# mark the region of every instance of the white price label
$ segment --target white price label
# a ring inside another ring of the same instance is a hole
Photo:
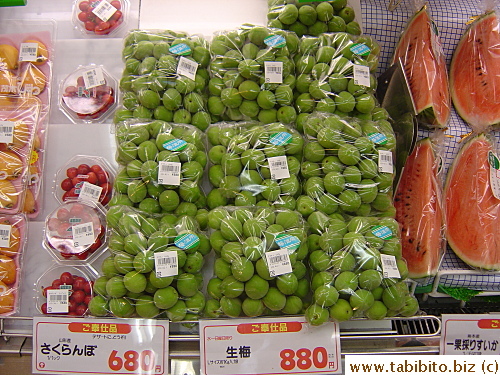
[[[181,56],[178,63],[177,68],[177,73],[178,75],[182,75],[189,78],[194,81],[198,67],[198,63],[182,56]]]
[[[156,276],[160,278],[163,277],[174,276],[178,275],[178,260],[177,251],[166,251],[162,252],[154,253],[155,263]]]
[[[110,19],[117,10],[117,9],[105,0],[102,0],[92,11],[93,13],[103,21],[106,22]]]
[[[10,242],[12,226],[10,225],[4,224],[0,224],[0,247],[7,248],[11,247],[10,246]]]
[[[72,226],[72,233],[74,245],[75,247],[84,246],[88,246],[93,244],[95,240],[93,225],[91,221],[86,223],[77,224]]]
[[[275,180],[279,179],[288,178],[290,177],[290,175],[286,156],[275,156],[277,157],[272,157],[268,158],[269,167],[271,175],[271,178]]]
[[[102,187],[92,184],[86,181],[84,181],[80,189],[79,197],[80,199],[94,202],[98,202],[101,194],[102,192]]]
[[[500,355],[500,314],[442,314],[442,328],[440,346],[440,355]]]
[[[393,173],[393,158],[392,153],[391,151],[383,150],[379,150],[378,152],[379,156],[378,161],[378,168],[379,172],[386,173]]]
[[[159,164],[158,183],[165,185],[176,185],[176,186],[180,185],[180,181],[181,163],[179,162],[174,162],[160,161]]]
[[[165,375],[169,374],[168,363],[169,355],[168,351],[169,323],[165,320],[131,319],[103,319],[60,317],[42,317],[33,318],[33,342],[32,373],[39,374],[82,374],[82,368],[88,374],[152,374]]]
[[[283,62],[270,61],[266,61],[264,62],[265,74],[265,82],[268,83],[276,83],[280,84],[283,83]]]
[[[277,250],[268,252],[265,253],[266,257],[267,265],[269,270],[270,276],[274,277],[292,272],[292,268],[288,249],[285,248]]]
[[[33,62],[37,60],[38,54],[38,43],[22,43],[20,44],[19,55],[19,61],[28,62]]]
[[[334,374],[342,372],[341,362],[339,328],[337,323],[329,322],[317,327],[312,326],[306,322],[304,317],[278,317],[274,318],[264,318],[229,320],[200,320],[200,334],[201,374],[205,375],[264,374]]]
[[[500,199],[500,160],[496,154],[490,151],[488,156],[490,167],[490,185],[494,196],[498,199]]]
[[[13,141],[13,133],[15,125],[15,121],[0,121],[0,143],[12,143]]]
[[[49,289],[46,291],[47,295],[47,313],[69,313],[69,289]]]
[[[83,77],[85,88],[88,89],[99,86],[103,85],[106,83],[102,69],[102,68],[98,67],[93,69],[85,71],[83,74]]]
[[[401,276],[398,268],[395,256],[391,255],[384,254],[380,254],[382,265],[383,277],[386,278],[400,278]]]
[[[354,64],[353,67],[353,74],[354,84],[363,86],[368,87],[370,87],[370,71],[368,66]]]

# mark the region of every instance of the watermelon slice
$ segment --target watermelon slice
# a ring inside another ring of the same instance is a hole
[[[462,147],[449,170],[444,190],[445,204],[445,212],[448,243],[459,258],[472,267],[491,270],[500,270],[500,200],[494,196],[490,182],[490,167],[488,159],[489,153],[492,149],[492,143],[483,133],[472,138]]]
[[[443,226],[443,217],[440,185],[437,178],[437,164],[431,141],[428,137],[418,142],[406,162],[395,196],[394,202],[396,209],[396,220],[400,223],[401,233],[402,253],[407,263],[410,277],[415,279],[433,275],[437,273],[444,243],[442,230]]]
[[[469,27],[463,35],[455,50],[450,67],[450,86],[453,103],[460,116],[478,131],[482,131],[489,126],[500,123],[500,44],[499,21],[496,12],[489,12],[476,19]]]
[[[415,105],[419,122],[425,125],[439,127],[445,127],[449,119],[451,106],[445,57],[442,51],[437,34],[437,28],[427,12],[427,7],[425,6],[411,18],[396,47],[392,62],[393,64],[401,58]]]

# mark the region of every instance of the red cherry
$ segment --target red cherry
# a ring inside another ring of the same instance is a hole
[[[112,186],[109,182],[105,182],[107,183],[103,183],[99,186],[102,188],[101,196],[107,195],[107,194],[112,192],[113,187]]]
[[[71,294],[71,298],[78,304],[83,303],[86,296],[85,292],[82,290],[76,290]]]
[[[121,2],[117,0],[114,0],[109,3],[118,10],[122,9],[121,8]]]
[[[74,199],[74,198],[78,197],[78,195],[75,190],[75,188],[72,188],[72,189],[68,191],[63,194],[62,199],[64,201],[66,201],[70,199]]]
[[[50,218],[47,223],[48,229],[51,231],[56,231],[59,226],[61,221],[59,219],[55,218]]]
[[[69,272],[63,272],[60,277],[60,279],[62,283],[67,285],[71,285],[74,283],[74,279],[72,274]]]
[[[88,14],[85,12],[81,12],[78,14],[78,18],[80,21],[85,23],[88,19]]]
[[[68,307],[69,313],[75,312],[78,305],[78,303],[76,303],[70,296],[68,303]]]
[[[121,19],[123,15],[121,11],[119,10],[117,10],[111,17],[110,19],[115,21]]]
[[[92,281],[86,281],[83,288],[84,292],[88,295],[91,295],[92,291],[93,284]],[[88,303],[87,304],[88,306]]]
[[[73,205],[72,203],[70,210],[70,214],[73,216],[81,216],[85,209],[85,206],[79,203],[74,203]]]
[[[72,182],[72,179],[68,178],[66,178],[61,182],[61,186],[62,190],[67,191],[68,191],[74,186]]]
[[[57,211],[56,215],[57,217],[60,221],[67,221],[69,218],[70,217],[70,213],[66,208],[62,207]]]
[[[103,30],[105,30],[109,29],[110,26],[108,22],[100,22],[98,25],[99,28]]]
[[[57,230],[58,235],[64,238],[66,238],[70,235],[68,230],[71,226],[71,224],[67,222],[61,222]]]
[[[78,305],[75,311],[76,315],[81,316],[85,315],[86,311],[87,311],[87,307],[84,303]]]
[[[93,252],[98,249],[99,249],[102,244],[102,242],[100,238],[97,238],[95,242],[89,247],[89,251],[92,252]]]
[[[78,174],[77,168],[73,167],[71,167],[67,169],[66,174],[68,178],[73,178],[77,176]]]
[[[112,196],[111,194],[108,194],[106,195],[100,199],[100,203],[104,206],[106,206],[109,202]]]
[[[80,290],[84,289],[85,283],[87,283],[87,281],[85,278],[78,276],[74,279],[73,288],[76,290]]]
[[[84,12],[88,10],[90,7],[90,2],[88,1],[83,1],[79,3],[79,9]]]
[[[98,35],[107,35],[110,31],[110,30],[109,26],[104,29],[103,29],[98,25],[97,25],[94,30],[95,34]]]
[[[90,166],[89,166],[86,164],[80,164],[77,169],[78,170],[78,174],[82,175],[86,175],[88,174],[90,170]]]
[[[92,184],[96,184],[100,181],[98,181],[98,177],[95,172],[91,171],[87,174],[88,177],[86,181]]]
[[[103,170],[101,166],[96,164],[95,164],[90,167],[91,171],[97,174],[99,172]]]
[[[57,279],[53,280],[53,281],[51,285],[53,289],[60,289],[60,286],[63,284],[61,280],[60,279]]]
[[[91,21],[86,21],[85,24],[85,29],[88,31],[94,31],[95,27],[95,24]],[[83,86],[82,84],[81,86]]]
[[[41,306],[41,310],[43,314],[47,314],[47,303],[43,303]]]
[[[87,306],[88,306],[92,298],[92,296],[90,295],[86,295],[83,303]]]

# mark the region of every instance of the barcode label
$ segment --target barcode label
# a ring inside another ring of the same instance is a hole
[[[94,202],[98,202],[101,194],[102,192],[102,187],[92,184],[86,181],[84,181],[80,189],[79,197],[80,199]]]
[[[94,243],[95,240],[93,226],[91,222],[86,223],[78,224],[72,226],[72,233],[74,245],[75,247],[84,246],[88,246]]]
[[[290,176],[286,156],[276,156],[278,157],[274,157],[268,158],[269,167],[271,175],[271,178],[275,180],[280,179],[289,178]]]
[[[19,61],[32,62],[37,60],[38,54],[38,43],[21,43],[19,53]]]
[[[401,278],[400,273],[398,269],[396,260],[395,256],[391,255],[384,254],[380,254],[382,263],[383,278]]]
[[[83,77],[85,88],[88,89],[102,85],[106,83],[102,69],[102,68],[98,67],[84,72]]]
[[[117,10],[117,9],[105,0],[102,0],[92,11],[95,15],[105,22],[109,20]]]
[[[354,64],[353,67],[353,75],[354,83],[357,85],[365,86],[366,87],[370,87],[370,71],[368,66]]]
[[[15,125],[15,121],[0,121],[0,143],[13,143],[13,133]]]
[[[180,185],[180,180],[181,162],[174,162],[160,161],[159,164],[158,183],[164,185],[176,185],[176,186]]]
[[[393,160],[392,153],[391,151],[383,150],[379,150],[378,167],[379,172],[388,173],[393,173]]]
[[[174,276],[178,275],[178,266],[177,251],[166,251],[164,252],[159,252],[154,254],[155,258],[155,268],[157,277],[163,277]]]
[[[289,255],[288,249],[284,248],[286,249],[281,249],[273,251],[267,252],[265,253],[270,276],[274,277],[292,272],[292,268],[290,260]]]
[[[47,313],[69,313],[69,289],[47,289]]]
[[[189,78],[194,81],[198,67],[198,63],[182,56],[181,56],[178,63],[177,69],[177,73],[178,75],[182,75]]]
[[[280,84],[283,83],[283,62],[270,61],[266,61],[264,62],[265,74],[265,82],[268,83],[276,83]]]
[[[4,224],[0,224],[0,247],[5,248],[9,248],[10,246],[10,242],[12,226]]]

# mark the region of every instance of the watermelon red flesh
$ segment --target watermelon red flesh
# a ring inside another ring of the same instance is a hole
[[[443,216],[440,185],[436,176],[437,164],[430,139],[426,138],[418,142],[406,162],[394,200],[396,211],[396,218],[400,225],[401,231],[402,252],[407,264],[410,278],[420,278],[437,274],[443,247]]]
[[[494,196],[490,184],[488,154],[492,149],[492,145],[485,135],[480,135],[475,137],[462,147],[450,168],[444,191],[446,214],[445,212],[448,244],[463,261],[471,266],[486,269],[500,270],[500,200]]]
[[[500,44],[499,21],[495,12],[491,12],[482,16],[469,26],[457,46],[452,59],[450,69],[450,86],[453,103],[460,116],[478,131],[482,131],[488,126],[500,123]]]
[[[392,63],[401,58],[404,67],[420,122],[430,126],[444,127],[449,119],[451,105],[445,57],[443,53],[434,50],[433,45],[437,39],[427,10],[424,6],[420,11],[415,14],[403,33],[396,48]]]

